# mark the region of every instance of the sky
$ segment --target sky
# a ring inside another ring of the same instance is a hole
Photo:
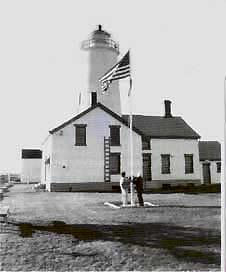
[[[164,99],[172,100],[172,115],[181,117],[195,130],[200,134],[203,140],[215,140],[223,142],[224,136],[224,79],[226,75],[226,37],[225,33],[226,19],[226,2],[222,0],[171,0],[97,1],[78,0],[74,1],[26,0],[0,0],[0,118],[1,130],[0,153],[0,171],[20,172],[21,164],[21,148],[40,148],[49,130],[74,116],[77,112],[78,94],[83,89],[82,80],[85,76],[87,60],[80,48],[82,41],[87,39],[92,31],[96,29],[98,24],[102,24],[103,29],[111,33],[113,39],[119,42],[121,57],[130,47],[131,51],[131,63],[133,79],[133,112],[138,114],[155,115],[161,116],[164,112]],[[127,89],[125,79],[120,85],[123,112],[128,113]]]

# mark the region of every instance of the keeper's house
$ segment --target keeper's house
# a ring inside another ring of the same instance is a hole
[[[118,115],[102,104],[97,102],[95,93],[93,93],[91,106],[71,119],[59,126],[51,130],[43,146],[42,175],[42,183],[45,183],[48,191],[110,191],[118,187],[121,172],[124,170],[129,177],[130,169],[129,134],[128,119],[128,115]],[[201,137],[180,117],[173,117],[171,113],[171,101],[165,100],[165,116],[153,116],[133,115],[134,174],[141,172],[144,178],[146,187],[158,188],[167,185],[174,185],[191,183],[196,185],[201,183],[200,178],[199,146],[197,140]]]
[[[200,167],[201,169],[201,180],[203,184],[207,184],[220,183],[221,179],[221,146],[219,142],[215,141],[200,141],[199,144]]]

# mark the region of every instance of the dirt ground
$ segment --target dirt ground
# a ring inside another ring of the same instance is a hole
[[[14,185],[5,196],[0,205],[10,207],[11,214],[7,225],[1,224],[1,244],[0,257],[1,271],[38,271],[42,270],[69,271],[81,270],[104,271],[134,270],[145,271],[177,271],[181,270],[206,271],[220,271],[220,194],[144,194],[144,200],[160,206],[140,208],[130,208],[114,209],[104,205],[104,202],[112,202],[120,205],[120,194],[102,193],[60,193],[34,192],[31,185]]]

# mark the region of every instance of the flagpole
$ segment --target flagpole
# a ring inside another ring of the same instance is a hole
[[[134,195],[133,179],[134,174],[133,171],[133,133],[132,127],[133,129],[133,123],[132,106],[132,91],[131,93],[132,87],[132,79],[130,76],[130,81],[129,98],[129,102],[130,120],[130,126],[129,124],[130,130],[130,173],[131,179],[130,188],[131,206],[135,206]]]
[[[102,76],[99,80],[101,83],[102,90],[104,93],[108,89],[113,80],[119,80],[128,77],[130,78],[130,85],[128,94],[129,104],[129,134],[130,142],[128,150],[130,154],[129,153],[130,159],[130,171],[131,181],[130,185],[131,193],[131,206],[135,206],[134,197],[134,190],[132,181],[133,175],[133,138],[132,129],[133,125],[132,106],[132,98],[131,94],[132,84],[131,70],[130,57],[130,50],[128,50],[128,51],[121,60]]]
[[[225,230],[226,224],[226,218],[225,220],[226,211],[225,213],[226,207],[226,198],[225,200],[226,194],[226,188],[225,184],[226,170],[225,163],[223,169],[221,176],[221,190],[222,194],[221,213],[221,229],[224,230]],[[224,82],[224,138],[226,135],[226,77],[225,75]],[[225,231],[223,236],[222,234],[221,245],[221,252],[224,252],[225,254],[226,244]],[[226,268],[226,263],[225,258],[223,253],[221,256],[221,261],[223,270],[225,270]],[[226,154],[226,144],[224,141],[222,150],[223,156],[221,157],[225,158]]]

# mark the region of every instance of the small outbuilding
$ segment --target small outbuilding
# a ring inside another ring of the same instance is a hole
[[[220,183],[221,181],[221,145],[219,142],[215,141],[199,141],[199,153],[200,161],[201,177],[201,181],[203,184],[207,184]]]
[[[22,149],[22,153],[21,156],[22,160],[21,173],[21,182],[24,183],[37,183],[41,181],[41,169],[42,155],[42,151],[38,149]]]

